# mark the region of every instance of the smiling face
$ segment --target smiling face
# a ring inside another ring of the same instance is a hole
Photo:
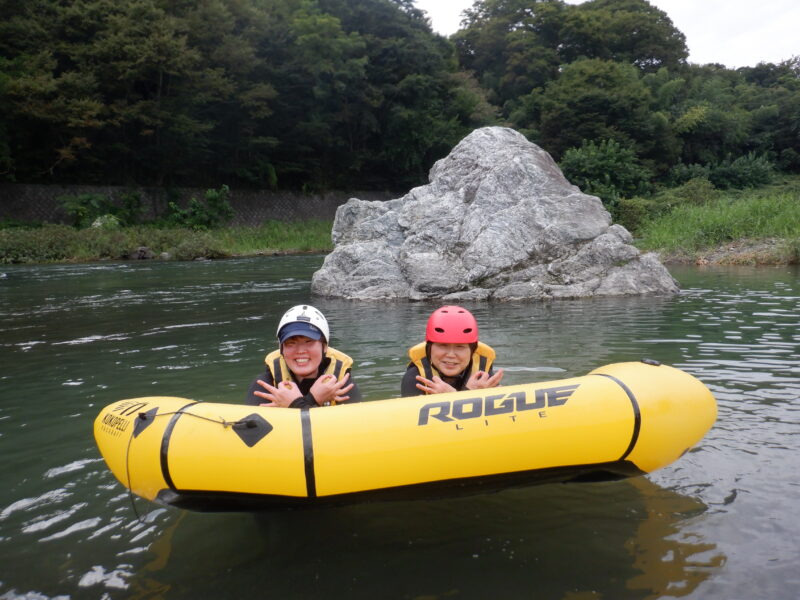
[[[454,377],[460,375],[467,367],[470,363],[472,352],[469,344],[446,344],[433,342],[430,346],[430,360],[434,367],[443,375],[449,377]]]
[[[303,336],[294,336],[285,340],[282,345],[282,353],[289,368],[299,380],[316,376],[324,354],[323,342],[320,340],[316,340]]]

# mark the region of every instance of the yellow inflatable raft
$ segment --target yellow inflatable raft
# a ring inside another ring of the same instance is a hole
[[[104,408],[95,421],[94,431],[99,450],[116,478],[133,493],[152,501],[193,510],[251,510],[383,500],[438,497],[547,482],[609,480],[649,473],[676,460],[704,436],[716,419],[716,403],[710,391],[700,381],[683,371],[651,361],[610,364],[585,376],[549,382],[300,410],[199,402],[177,397],[144,397],[119,401]]]

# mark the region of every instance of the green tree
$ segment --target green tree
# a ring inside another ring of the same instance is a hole
[[[579,148],[572,148],[566,151],[560,165],[566,177],[586,193],[598,195],[608,207],[614,207],[620,198],[628,198],[647,192],[653,174],[640,164],[632,148],[621,145],[614,140],[603,140],[598,143],[585,140]]]
[[[559,48],[564,20],[569,8],[562,0],[483,0],[466,11],[465,27],[452,37],[457,48],[459,60],[463,68],[474,73],[480,83],[491,92],[489,98],[493,103],[502,106],[556,78],[561,60]]]
[[[633,64],[645,72],[652,72],[664,67],[674,70],[685,63],[688,55],[685,37],[674,25],[665,12],[653,6],[645,0],[591,0],[571,8],[567,13],[562,30],[560,55],[563,61],[572,62],[581,58],[595,58]]]
[[[580,146],[583,140],[615,140],[626,146],[633,142],[642,150],[636,153],[647,156],[653,145],[653,125],[649,108],[650,92],[640,79],[638,72],[633,66],[596,59],[577,61],[565,67],[559,78],[548,85],[540,99],[541,115],[539,127],[541,145],[559,159],[567,148]],[[525,128],[528,123],[518,123]]]

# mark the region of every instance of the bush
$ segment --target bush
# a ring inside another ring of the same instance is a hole
[[[26,229],[22,228],[6,229],[0,230],[0,263],[7,264],[60,261],[69,259],[74,253],[77,246],[76,239],[79,232],[72,227],[61,225],[45,225],[39,228]]]
[[[668,179],[674,185],[679,185],[694,179],[706,179],[719,189],[742,189],[761,186],[771,182],[774,170],[773,164],[765,157],[750,153],[732,160],[727,159],[717,163],[706,165],[693,164],[689,165],[679,164],[672,168]]]
[[[671,168],[667,179],[670,186],[679,186],[693,179],[708,179],[711,169],[707,166],[696,164],[687,165],[680,163]]]
[[[655,199],[639,197],[627,198],[620,199],[615,206],[612,214],[614,221],[620,224],[633,233],[637,233],[643,226],[647,222],[659,214],[659,204]]]
[[[219,229],[209,232],[220,245],[235,254],[258,254],[289,251],[330,251],[332,247],[331,235],[332,221],[309,220],[300,222],[266,221],[257,227],[236,227]]]
[[[701,206],[720,199],[721,193],[705,178],[694,178],[677,187],[661,191],[653,196],[648,198],[635,197],[630,199],[620,199],[612,212],[615,221],[621,224],[631,231],[638,233],[649,221],[656,219],[681,206]]]
[[[146,246],[156,257],[165,251],[177,260],[192,260],[198,258],[222,258],[227,256],[221,244],[208,233],[184,229],[159,229],[144,227],[136,227],[112,230],[98,228],[78,229],[63,225],[47,225],[37,229],[10,229],[0,230],[0,264],[95,260],[102,259],[122,260],[135,255],[138,248]]]
[[[659,207],[658,214],[662,214],[676,207],[684,205],[703,205],[718,199],[721,194],[708,179],[702,178],[694,178],[676,187],[664,190],[655,195],[653,199],[657,202]]]
[[[728,159],[721,162],[711,168],[709,179],[715,186],[721,189],[727,189],[731,188],[738,189],[751,188],[770,183],[773,173],[773,164],[763,156],[758,156],[753,153],[749,153],[732,161]]]
[[[796,172],[800,171],[800,154],[792,148],[787,148],[782,150],[779,157],[778,165],[781,170],[788,172]]]
[[[69,217],[71,217],[73,225],[77,228],[83,228],[88,227],[98,218],[107,214],[112,214],[115,208],[111,202],[104,195],[85,193],[84,194],[60,196],[56,199],[62,203],[62,207]]]
[[[142,204],[141,196],[136,192],[130,192],[122,195],[119,204],[111,214],[118,218],[122,226],[133,226],[141,223],[144,211]]]
[[[95,219],[91,224],[91,228],[98,229],[106,229],[110,230],[115,229],[119,229],[121,225],[120,219],[110,214],[105,214]]]
[[[143,212],[140,195],[132,192],[122,196],[119,204],[114,203],[111,199],[103,195],[86,193],[82,194],[61,196],[57,198],[62,204],[63,209],[72,220],[73,225],[77,228],[93,227],[99,218],[108,223],[108,217],[115,218],[120,226],[131,226],[139,223]]]
[[[720,193],[708,179],[700,177],[691,179],[682,185],[668,191],[669,195],[678,200],[673,204],[682,204],[686,203],[696,205],[701,205],[716,200],[720,197]]]
[[[599,143],[584,140],[580,148],[572,148],[566,151],[560,165],[565,176],[574,184],[580,187],[582,191],[600,197],[606,205],[613,207],[620,198],[648,192],[652,173],[640,164],[633,149],[623,146],[615,140],[604,140]]]
[[[170,214],[167,218],[169,224],[179,227],[185,227],[195,230],[206,230],[221,227],[231,220],[235,213],[228,200],[230,192],[228,185],[224,185],[218,190],[206,190],[204,203],[194,198],[190,199],[188,209],[182,209],[174,202],[169,202]]]
[[[166,250],[177,260],[193,260],[197,258],[222,258],[226,255],[221,249],[218,243],[206,233],[196,233],[180,240],[178,244]]]
[[[39,228],[45,225],[41,222],[27,222],[21,221],[14,219],[7,219],[0,221],[0,229],[25,228]]]

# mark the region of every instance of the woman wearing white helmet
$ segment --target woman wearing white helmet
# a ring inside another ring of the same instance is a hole
[[[297,305],[288,310],[280,320],[277,330],[279,349],[269,353],[265,358],[266,370],[263,376],[255,380],[251,385],[246,399],[247,403],[256,405],[301,408],[336,404],[345,401],[357,402],[361,400],[360,392],[351,378],[352,359],[347,355],[329,346],[330,331],[327,321],[320,311],[309,305]]]

